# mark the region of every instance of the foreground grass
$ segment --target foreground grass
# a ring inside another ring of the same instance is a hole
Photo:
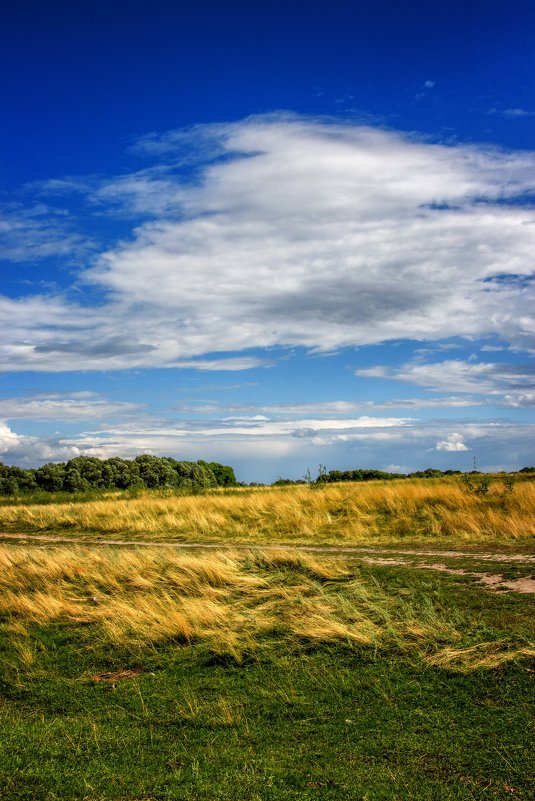
[[[419,596],[391,595],[378,582],[366,579],[343,560],[319,558],[307,554],[278,550],[248,552],[224,552],[201,556],[178,554],[171,549],[40,549],[3,546],[0,550],[0,610],[6,630],[15,638],[23,661],[32,664],[31,633],[35,627],[72,624],[88,647],[129,647],[133,652],[170,641],[184,645],[203,643],[214,658],[243,662],[258,657],[278,643],[288,645],[312,643],[350,643],[376,648],[392,646],[402,650],[455,644],[461,638],[448,611]],[[522,653],[522,647],[514,651],[504,649],[501,659]]]
[[[309,543],[355,544],[427,541],[433,543],[532,542],[535,534],[535,482],[519,482],[511,493],[497,481],[488,494],[479,495],[466,489],[457,479],[435,479],[331,485],[315,491],[306,486],[221,492],[200,496],[178,496],[171,493],[146,493],[134,499],[115,494],[99,500],[30,504],[26,499],[0,505],[0,530],[6,532],[48,533],[106,539],[115,537],[133,540],[252,543]]]
[[[3,801],[270,801],[306,799],[428,800],[532,798],[529,768],[533,743],[530,714],[533,698],[533,600],[524,596],[491,594],[455,578],[393,568],[356,568],[351,562],[280,551],[211,554],[196,558],[167,549],[144,550],[5,546],[0,549],[0,783]]]

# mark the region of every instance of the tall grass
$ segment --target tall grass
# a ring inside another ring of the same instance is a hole
[[[329,485],[314,492],[308,487],[271,488],[261,491],[222,492],[203,496],[185,496],[144,494],[136,498],[114,497],[85,502],[76,501],[47,504],[12,503],[0,507],[0,530],[39,533],[54,533],[164,541],[170,539],[204,542],[267,543],[359,543],[417,539],[470,541],[499,540],[525,540],[535,535],[535,482],[518,483],[511,493],[495,482],[486,496],[471,492],[457,480],[440,478],[436,480],[409,480],[360,484]]]
[[[179,648],[202,644],[212,656],[241,662],[246,658],[258,659],[272,647],[297,648],[307,644],[334,644],[373,649],[395,648],[399,652],[418,652],[439,664],[457,664],[463,670],[491,659],[491,664],[535,653],[524,645],[482,643],[480,651],[460,651],[463,619],[437,599],[411,592],[391,592],[376,580],[365,577],[346,561],[277,549],[249,552],[221,552],[196,556],[178,554],[172,549],[53,548],[24,548],[5,545],[0,550],[0,620],[15,644],[22,666],[32,665],[32,637],[37,628],[61,625],[73,626],[82,645],[90,650],[113,646],[137,652],[169,642]]]

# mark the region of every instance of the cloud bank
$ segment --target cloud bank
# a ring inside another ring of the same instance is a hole
[[[103,458],[120,455],[129,459],[146,452],[186,459],[212,459],[234,465],[239,476],[248,480],[273,481],[283,470],[292,477],[301,477],[308,467],[314,468],[320,461],[330,468],[374,467],[384,469],[395,463],[401,471],[420,469],[430,464],[443,468],[472,469],[472,454],[477,454],[478,463],[483,470],[502,469],[511,470],[532,463],[530,444],[533,437],[533,424],[505,421],[421,420],[402,418],[379,418],[323,419],[273,420],[261,415],[248,417],[219,419],[203,422],[196,420],[160,420],[147,417],[70,435],[29,436],[18,433],[12,426],[0,422],[0,457],[3,461],[29,467],[48,461],[63,461],[82,453]]]
[[[88,198],[100,214],[133,216],[131,235],[94,258],[75,279],[88,297],[76,304],[71,293],[0,298],[0,367],[5,370],[95,370],[140,367],[203,366],[201,357],[211,354],[203,369],[217,369],[217,354],[239,353],[250,349],[298,346],[318,352],[399,339],[436,340],[452,336],[479,337],[493,334],[518,348],[535,349],[533,254],[535,247],[535,210],[525,199],[535,191],[535,154],[464,145],[446,146],[367,126],[278,115],[146,137],[136,148],[159,161],[141,171],[102,182]],[[250,361],[230,361],[220,369],[247,369]],[[11,229],[11,247],[17,252]]]

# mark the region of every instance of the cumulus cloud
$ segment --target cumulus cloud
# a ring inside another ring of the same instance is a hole
[[[457,452],[469,450],[465,443],[462,434],[456,433],[450,434],[446,440],[437,442],[436,445],[436,450],[451,452]]]
[[[19,434],[13,431],[6,423],[0,422],[0,455],[6,463],[32,467],[50,461],[56,461],[67,460],[80,454],[80,450],[76,444],[64,444],[53,440]]]
[[[6,333],[0,351],[0,364],[6,369],[62,370],[176,366],[210,353],[236,354],[247,349],[290,345],[320,351],[398,339],[437,340],[454,335],[496,335],[520,348],[535,346],[532,283],[503,280],[503,276],[532,276],[535,218],[533,208],[517,201],[535,189],[535,153],[507,152],[467,145],[445,146],[369,126],[275,115],[147,137],[139,146],[161,161],[153,168],[104,183],[95,193],[95,202],[150,217],[133,228],[131,236],[103,253],[81,277],[105,299],[97,305],[75,305],[62,296],[6,299],[0,305],[0,320]]]

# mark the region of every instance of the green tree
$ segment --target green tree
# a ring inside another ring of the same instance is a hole
[[[66,466],[63,484],[63,489],[68,492],[78,492],[86,490],[90,488],[90,486],[86,479],[83,478],[79,470],[74,467]]]
[[[106,486],[121,489],[125,489],[136,486],[140,486],[142,483],[140,476],[139,466],[137,462],[123,459],[119,457],[111,457],[104,462],[103,467],[103,477],[106,482]]]
[[[143,454],[135,458],[135,462],[138,464],[140,477],[146,487],[150,488],[163,487],[170,487],[177,486],[177,475],[168,459],[163,458],[148,454]]]
[[[15,478],[11,476],[7,475],[0,476],[0,495],[8,496],[12,496],[18,494],[19,490],[18,484]]]
[[[53,492],[57,492],[62,490],[65,476],[65,464],[61,463],[47,463],[36,470],[35,475],[35,479],[38,487],[46,491]]]
[[[237,483],[233,467],[215,462],[207,462],[200,460],[196,463],[211,471],[215,479],[217,486],[236,486]]]
[[[67,470],[75,469],[85,481],[89,487],[98,488],[103,486],[103,461],[95,457],[85,456],[82,455],[69,460],[66,465]]]
[[[174,464],[174,468],[177,475],[178,485],[181,488],[204,489],[217,486],[217,482],[213,473],[206,464],[184,461],[180,461],[172,460]]]

